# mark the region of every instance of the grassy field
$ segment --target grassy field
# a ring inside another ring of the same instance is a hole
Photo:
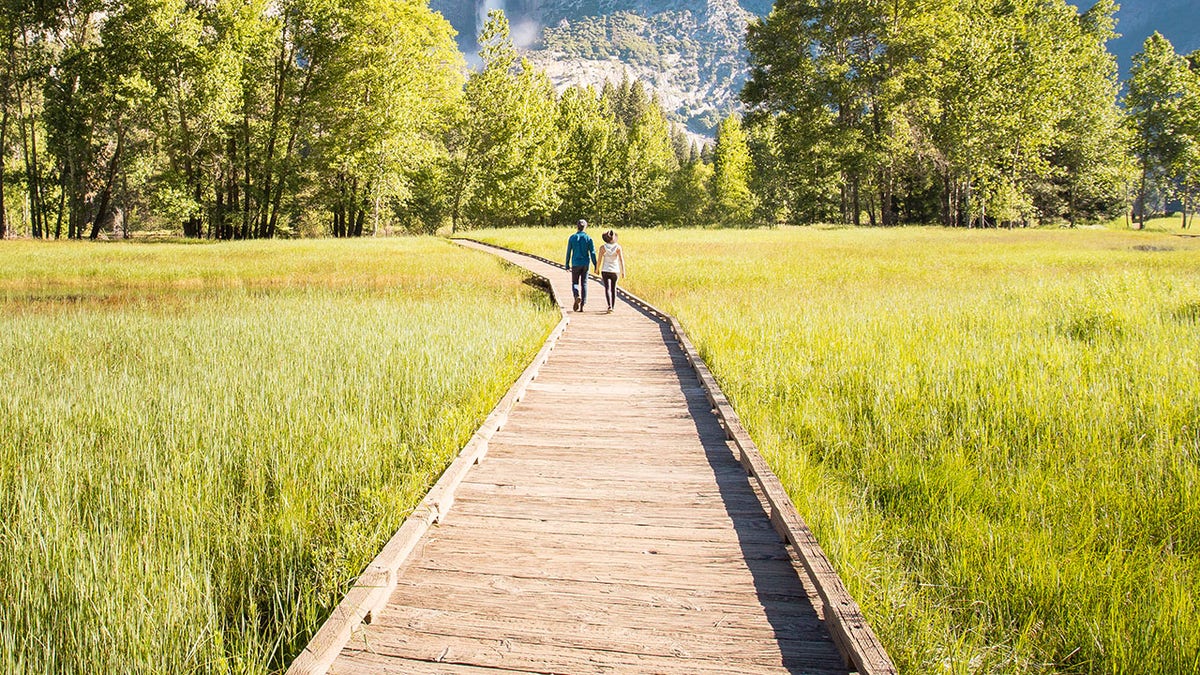
[[[916,228],[877,230],[803,229],[768,231],[626,231],[621,235],[630,269],[627,287],[680,318],[904,673],[1195,673],[1200,666],[1200,240],[1160,232],[1068,231],[954,231]],[[480,238],[562,259],[568,229],[477,232]]]
[[[492,257],[429,238],[343,242],[325,241],[184,245],[0,243],[0,633],[0,673],[259,673],[279,670],[293,657],[534,354],[558,316],[544,296]]]

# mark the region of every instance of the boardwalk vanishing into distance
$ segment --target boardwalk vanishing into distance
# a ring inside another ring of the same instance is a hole
[[[289,673],[383,674],[658,673],[675,675],[783,673],[892,673],[896,671],[698,357],[673,321],[629,295],[606,315],[602,288],[593,281],[584,314],[563,306],[564,318],[537,358],[291,667]],[[496,254],[550,281],[560,307],[572,300],[568,273],[546,261],[470,242],[460,243]]]

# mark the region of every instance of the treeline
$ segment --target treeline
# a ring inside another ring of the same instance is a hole
[[[948,226],[1026,225],[1030,223],[1100,221],[1131,212],[1140,223],[1180,202],[1185,228],[1200,189],[1200,52],[1183,58],[1157,33],[1134,60],[1126,97],[1121,101],[1116,62],[1105,43],[1116,36],[1115,1],[1100,0],[1081,13],[1063,0],[972,0],[871,2],[867,0],[796,0],[776,2],[774,11],[749,27],[752,77],[743,91],[754,168],[752,186],[760,202],[756,219],[762,222],[835,222],[877,225],[940,222]]]
[[[305,235],[359,236],[383,229],[431,231],[443,226],[514,225],[578,219],[625,225],[711,222],[725,217],[711,209],[713,149],[694,146],[638,83],[609,84],[602,92],[575,88],[558,97],[547,79],[516,54],[503,13],[494,12],[481,37],[485,68],[469,77],[448,23],[417,0],[140,0],[28,3],[13,0],[3,5],[3,63],[0,69],[0,233],[41,238],[119,236],[137,228],[218,240]],[[740,171],[747,172],[748,150],[742,142]]]
[[[1104,44],[1114,36],[1114,3],[1103,0],[1082,14],[1063,0],[954,0],[950,2],[835,0],[784,1],[749,29],[752,77],[743,92],[747,119],[731,115],[718,126],[716,143],[694,143],[637,81],[561,92],[515,51],[503,12],[492,12],[480,38],[483,69],[469,75],[448,23],[419,0],[0,0],[0,235],[44,238],[118,236],[140,229],[218,239],[311,235],[356,236],[382,231],[566,223],[582,217],[602,225],[736,226],[825,222],[883,225],[940,222],[954,227],[1105,220],[1131,208],[1139,221],[1177,200],[1191,210],[1200,192],[1200,53],[1182,58],[1157,34],[1136,59],[1123,108],[1113,59]]]
[[[420,2],[398,0],[8,0],[1,10],[0,88],[1,228],[16,228],[34,237],[95,237],[103,230],[124,229],[131,220],[196,237],[251,238],[312,230],[361,235],[384,204],[401,203],[412,194],[405,176],[436,158],[444,128],[461,96],[463,68],[450,25]]]
[[[1151,162],[1137,186],[1134,156],[1146,166],[1148,140],[1132,141],[1145,127],[1135,85],[1131,85],[1128,120],[1118,101],[1117,66],[1105,43],[1115,36],[1114,1],[1101,0],[1082,14],[1063,0],[956,0],[938,3],[910,0],[882,3],[860,0],[801,0],[777,3],[772,13],[749,28],[752,76],[743,92],[755,165],[755,191],[762,198],[759,218],[768,221],[892,224],[940,222],[951,227],[1108,219],[1123,212],[1133,196],[1144,215],[1160,186],[1154,179],[1167,173],[1158,158]],[[1177,96],[1174,90],[1149,94],[1151,98]]]

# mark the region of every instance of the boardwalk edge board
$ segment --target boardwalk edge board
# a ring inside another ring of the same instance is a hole
[[[857,603],[845,587],[817,540],[795,507],[782,484],[742,425],[740,419],[681,325],[674,317],[624,289],[618,289],[618,294],[629,303],[668,324],[699,378],[708,400],[725,431],[727,437],[737,449],[740,462],[750,476],[755,479],[769,506],[771,523],[780,536],[792,546],[811,580],[823,604],[825,620],[831,636],[848,664],[862,675],[891,675],[898,672],[889,655],[863,616]],[[565,270],[562,264],[531,253],[462,237],[467,241],[525,256]]]
[[[511,410],[524,396],[528,386],[535,378],[569,323],[569,318],[564,309],[561,319],[546,339],[538,353],[409,516],[357,579],[355,583],[286,671],[287,675],[322,675],[327,672],[356,629],[371,622],[373,614],[384,607],[396,584],[397,572],[432,525],[439,522],[452,506],[455,492],[473,466],[483,461],[491,438],[504,425]]]

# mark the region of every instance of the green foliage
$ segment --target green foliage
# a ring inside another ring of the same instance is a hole
[[[544,223],[553,218],[644,225],[697,216],[695,200],[689,216],[673,209],[695,176],[676,178],[690,143],[636,79],[608,86],[601,95],[569,94],[561,113],[552,83],[516,53],[503,13],[493,16],[480,38],[485,67],[467,78],[448,23],[418,0],[125,0],[73,4],[71,15],[14,5],[1,14],[9,42],[0,76],[0,160],[16,159],[25,171],[0,168],[0,214],[18,217],[17,232],[38,237],[127,236],[131,229],[223,240],[303,235],[357,236],[398,230],[435,232],[448,221],[453,226]],[[0,228],[11,233],[7,216]]]
[[[546,28],[542,34],[545,48],[562,52],[567,55],[589,59],[615,57],[627,62],[661,68],[664,54],[683,47],[685,56],[698,57],[701,46],[693,42],[683,43],[666,35],[679,18],[674,12],[666,12],[647,17],[626,10],[600,16],[588,16],[578,20]]]
[[[1196,167],[1200,158],[1200,69],[1195,61],[1178,55],[1169,41],[1157,32],[1146,40],[1142,51],[1134,56],[1126,102],[1130,114],[1129,122],[1136,139],[1134,146],[1141,173],[1135,214],[1142,226],[1153,209],[1150,202],[1155,193],[1184,198],[1185,206],[1190,206],[1200,194],[1200,170]],[[1184,225],[1189,224],[1185,213]]]
[[[378,220],[381,202],[402,202],[411,197],[410,176],[435,161],[442,150],[440,140],[448,115],[461,100],[461,59],[452,40],[449,24],[417,3],[401,0],[373,0],[336,7],[340,29],[321,27],[313,32],[314,44],[308,53],[322,64],[312,83],[313,107],[320,110],[324,122],[305,137],[313,152],[312,160],[321,176],[321,195],[334,216],[334,234],[363,235],[363,221],[368,211]]]
[[[80,236],[125,228],[137,215],[141,226],[178,226],[185,236],[223,238],[267,237],[303,231],[361,234],[367,211],[377,223],[411,197],[409,175],[444,159],[442,133],[461,102],[462,64],[449,24],[417,0],[222,0],[200,3],[183,0],[122,0],[45,5],[2,15],[7,46],[0,93],[0,156],[12,152],[25,169],[18,181],[27,205],[28,233],[36,237]],[[318,218],[318,210],[332,215],[332,228]],[[10,123],[22,143],[13,148]]]
[[[1070,110],[1058,123],[1058,138],[1049,157],[1051,167],[1046,177],[1045,190],[1035,196],[1035,202],[1045,218],[1061,218],[1073,224],[1079,220],[1092,222],[1103,221],[1121,214],[1127,205],[1126,191],[1136,172],[1131,159],[1131,139],[1125,126],[1126,118],[1121,110],[1111,105],[1118,90],[1115,59],[1103,46],[1115,36],[1114,0],[1102,0],[1080,16],[1082,30],[1097,39],[1076,41],[1074,48],[1078,50],[1065,63],[1070,70],[1069,91],[1059,100]],[[1039,186],[1031,184],[1031,190],[1037,192]]]
[[[749,29],[752,77],[743,93],[758,157],[770,165],[770,185],[763,185],[766,210],[802,223],[833,217],[840,222],[893,224],[934,211],[946,225],[987,225],[1068,219],[1102,219],[1120,203],[1124,180],[1123,143],[1116,106],[1115,63],[1103,46],[1112,35],[1113,4],[1106,0],[1082,15],[1062,0],[957,0],[948,4],[911,0],[882,4],[860,0],[807,1],[784,4]],[[768,130],[756,134],[752,127],[768,124]]]
[[[572,87],[563,92],[558,107],[557,132],[561,140],[558,168],[562,201],[557,212],[557,219],[563,223],[584,218],[597,225],[606,225],[612,221],[617,185],[616,162],[621,133],[618,121],[608,105],[609,101],[601,98],[592,88]]]
[[[696,157],[688,159],[673,176],[668,192],[670,206],[665,224],[669,226],[686,227],[702,227],[711,224],[713,169],[712,164],[701,161],[697,153]]]
[[[514,225],[544,220],[559,204],[557,175],[556,95],[548,78],[518,56],[511,39],[508,22],[502,11],[492,11],[480,37],[484,70],[471,76],[466,85],[467,111],[460,136],[464,139],[458,162],[461,213],[455,209],[456,227],[460,218],[473,225],[486,224]]]
[[[607,88],[601,97],[616,116],[618,134],[615,152],[616,185],[612,197],[615,201],[609,207],[615,221],[625,226],[647,226],[657,224],[668,212],[669,207],[667,191],[672,173],[679,169],[669,124],[658,100],[649,98],[640,82],[625,79],[618,88]]]
[[[738,118],[731,115],[718,125],[714,154],[713,196],[712,201],[717,220],[725,225],[743,226],[750,223],[756,209],[756,200],[750,189],[752,167],[748,143]]]

